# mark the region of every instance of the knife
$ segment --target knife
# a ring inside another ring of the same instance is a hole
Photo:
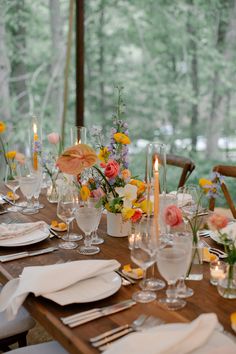
[[[34,256],[43,254],[52,252],[59,249],[57,248],[59,247],[50,247],[40,250],[32,251],[28,251],[17,253],[1,256],[0,255],[0,260],[1,262],[5,262],[14,260],[27,257],[30,256]]]
[[[101,308],[98,308],[84,312],[70,316],[61,318],[62,322],[72,328],[83,324],[101,317],[107,316],[109,315],[129,308],[136,304],[136,302],[132,300],[126,300],[113,305]]]

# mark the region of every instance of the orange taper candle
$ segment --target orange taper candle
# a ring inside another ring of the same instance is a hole
[[[159,219],[158,221],[159,215],[159,178],[158,163],[159,165],[158,159],[156,156],[153,164],[154,182],[154,221],[156,237],[159,238]]]

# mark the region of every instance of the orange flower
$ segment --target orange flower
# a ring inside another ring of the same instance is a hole
[[[127,169],[125,169],[121,171],[121,175],[123,180],[128,181],[129,180],[131,176],[131,172]]]
[[[6,126],[4,122],[2,121],[0,121],[0,133],[4,133],[5,129],[6,131]]]
[[[90,191],[88,187],[85,185],[84,184],[80,190],[80,194],[81,198],[83,201],[87,201],[90,195]]]
[[[96,162],[97,161],[97,157],[95,152],[92,148],[85,144],[80,144],[72,146],[66,149],[63,153],[58,159],[56,163],[56,164],[62,172],[73,175],[77,175],[79,174],[86,168],[92,167]]]
[[[126,145],[131,143],[130,139],[127,135],[123,133],[122,133],[119,132],[115,133],[113,137],[116,142],[119,143]]]
[[[226,216],[219,214],[214,213],[208,220],[210,228],[215,229],[213,230],[218,230],[223,228],[227,226],[228,222],[228,218]]]
[[[130,182],[130,184],[137,186],[138,190],[137,192],[138,194],[139,195],[143,193],[145,191],[146,187],[145,183],[143,181],[132,179]]]

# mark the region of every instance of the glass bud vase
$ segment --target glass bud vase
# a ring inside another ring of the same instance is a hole
[[[236,299],[236,264],[229,264],[227,274],[225,278],[218,281],[217,289],[219,294],[223,297],[227,299]]]
[[[57,182],[58,173],[57,173],[51,177],[51,184],[48,186],[47,191],[47,200],[51,203],[57,203],[58,201],[58,197],[59,197],[57,185],[56,180]]]
[[[194,237],[196,238],[193,238],[192,253],[192,258],[190,266],[187,277],[188,280],[194,280],[199,281],[203,279],[203,247],[200,245],[198,237]]]

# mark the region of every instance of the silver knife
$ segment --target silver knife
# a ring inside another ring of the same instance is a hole
[[[101,317],[107,316],[114,313],[127,309],[131,307],[136,304],[136,302],[132,300],[125,300],[114,305],[108,306],[103,308],[90,310],[85,312],[86,313],[81,313],[64,318],[61,318],[62,322],[67,325],[71,328],[78,326]]]
[[[59,249],[57,248],[59,247],[49,247],[44,249],[33,251],[28,251],[17,253],[1,256],[0,255],[0,260],[1,262],[5,262],[14,260],[27,257],[30,256],[34,256],[43,254],[52,252]]]

